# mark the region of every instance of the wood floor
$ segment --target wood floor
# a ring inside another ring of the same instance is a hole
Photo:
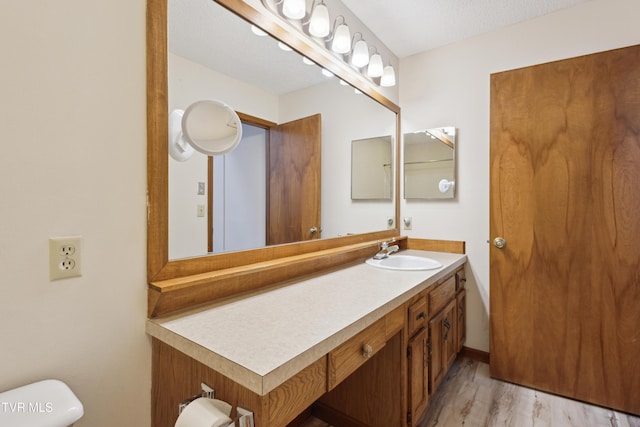
[[[427,410],[416,427],[477,427],[509,426],[514,427],[640,427],[640,418],[596,406],[590,405],[489,378],[489,365],[468,359],[461,358],[456,361],[431,401]],[[302,427],[332,427],[316,418],[306,422]]]

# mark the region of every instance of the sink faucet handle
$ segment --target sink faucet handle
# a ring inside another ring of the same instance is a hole
[[[396,241],[395,237],[394,237],[389,241],[385,241],[381,242],[380,247],[382,249],[387,249],[390,243],[395,243]]]
[[[395,243],[397,238],[393,237],[388,241],[378,242],[378,249],[386,250],[389,246],[390,243]]]

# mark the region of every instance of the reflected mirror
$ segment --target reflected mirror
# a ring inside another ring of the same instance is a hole
[[[409,199],[450,199],[455,197],[455,165],[456,127],[441,127],[403,134],[404,144],[404,198]]]
[[[396,135],[396,113],[365,94],[357,93],[352,86],[340,84],[340,80],[316,65],[303,62],[303,57],[294,51],[284,51],[276,40],[267,35],[257,36],[248,22],[211,0],[168,0],[168,110],[183,109],[199,99],[218,99],[233,107],[243,121],[243,138],[234,152],[211,159],[197,151],[186,161],[168,160],[169,214],[168,235],[169,259],[180,259],[208,254],[257,248],[287,242],[334,237],[385,230],[387,217],[395,217],[396,208],[391,185],[385,195],[386,203],[353,202],[350,193],[351,141],[365,139],[372,135]],[[318,171],[306,175],[319,192],[316,218],[306,223],[289,215],[280,222],[280,227],[296,228],[299,237],[271,241],[268,221],[270,203],[291,207],[303,204],[299,197],[287,197],[288,190],[273,190],[272,178],[289,166],[293,175],[299,167],[269,159],[276,129],[311,116],[320,118]]]
[[[389,134],[388,136],[376,137],[357,140],[352,141],[352,152],[351,195],[353,200],[389,200],[392,198],[393,174],[393,165],[392,161],[393,155],[392,138]]]

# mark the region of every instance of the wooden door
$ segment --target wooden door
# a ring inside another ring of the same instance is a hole
[[[494,377],[636,414],[640,411],[640,46],[627,48],[491,75],[490,238],[503,237],[507,243],[501,250],[492,245],[490,251],[490,281],[491,373]]]
[[[320,237],[321,219],[321,114],[311,116],[279,125],[271,128],[268,159],[269,182],[267,201],[267,244],[269,245],[303,241]]]

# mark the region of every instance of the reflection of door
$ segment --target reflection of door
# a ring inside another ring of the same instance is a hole
[[[638,414],[640,407],[640,46],[496,74],[491,77],[491,167],[490,226],[491,238],[502,237],[507,243],[501,250],[492,244],[490,251],[491,309],[491,373],[494,377],[594,403]]]
[[[269,184],[267,202],[267,245],[302,241],[320,237],[321,173],[321,116],[318,114],[270,128],[269,159]],[[319,231],[311,232],[314,226]]]
[[[241,142],[233,151],[211,159],[211,203],[209,212],[213,215],[209,224],[213,225],[209,235],[213,244],[213,253],[251,249],[265,246],[266,224],[266,156],[268,140],[268,130],[263,127],[242,122],[243,133]]]

